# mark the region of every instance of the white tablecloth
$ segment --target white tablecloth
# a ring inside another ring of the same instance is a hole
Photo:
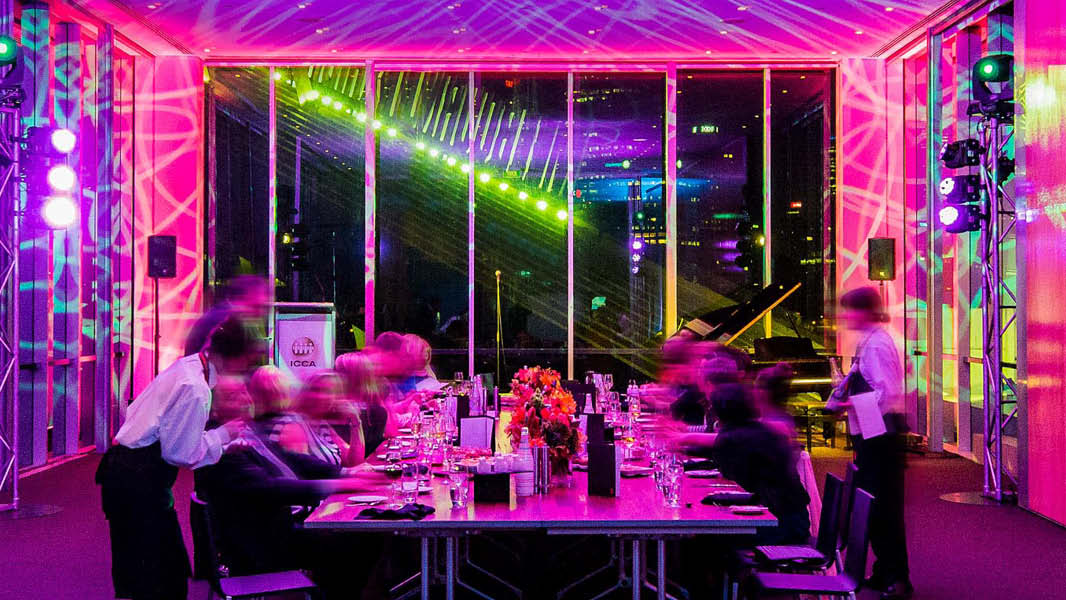
[[[822,506],[818,485],[814,473],[810,454],[805,450],[800,453],[797,463],[797,469],[801,483],[808,493],[810,500],[808,505],[811,527],[811,535],[817,537],[819,522]]]

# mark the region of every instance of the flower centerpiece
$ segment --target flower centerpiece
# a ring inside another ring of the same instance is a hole
[[[513,448],[518,448],[523,428],[528,428],[531,446],[548,446],[554,476],[566,476],[570,475],[570,460],[578,450],[580,433],[574,419],[576,404],[571,393],[562,387],[560,374],[554,370],[537,366],[521,368],[511,380],[511,389],[516,401],[512,418],[506,430]]]

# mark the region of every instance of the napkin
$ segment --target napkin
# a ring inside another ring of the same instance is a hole
[[[398,520],[407,519],[415,521],[421,520],[435,512],[434,508],[426,505],[415,503],[410,503],[399,509],[392,509],[370,508],[365,509],[354,519],[359,520]]]
[[[716,463],[712,460],[706,459],[690,459],[683,461],[683,467],[685,471],[700,470],[711,470],[717,467]]]
[[[752,500],[754,496],[750,492],[736,491],[720,491],[711,493],[702,500],[702,504],[727,506],[734,505],[740,505],[749,504]]]

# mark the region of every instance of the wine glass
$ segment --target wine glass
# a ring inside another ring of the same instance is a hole
[[[604,383],[607,390],[613,390],[613,374],[607,372],[604,376]]]

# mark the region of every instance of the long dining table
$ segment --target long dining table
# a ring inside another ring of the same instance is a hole
[[[729,507],[703,504],[702,500],[711,492],[740,488],[722,479],[699,479],[686,475],[682,487],[680,508],[666,507],[651,477],[622,478],[617,497],[590,496],[587,491],[587,474],[575,471],[571,487],[554,487],[549,494],[515,498],[513,484],[509,502],[477,502],[471,490],[469,501],[464,508],[453,508],[446,478],[432,477],[432,489],[419,497],[419,502],[434,507],[435,513],[421,520],[367,520],[356,518],[367,506],[349,503],[350,493],[331,495],[302,524],[306,529],[402,534],[421,538],[420,595],[425,600],[429,599],[433,573],[430,556],[431,541],[444,540],[443,577],[446,600],[454,599],[458,569],[457,552],[459,540],[483,533],[500,532],[541,532],[552,535],[608,536],[631,545],[630,583],[633,599],[639,599],[645,588],[652,589],[660,600],[668,598],[665,556],[666,540],[698,535],[730,536],[755,534],[758,529],[776,526],[777,519],[767,511],[757,514],[738,514]],[[656,583],[646,582],[647,563],[646,544],[653,543],[657,554]],[[383,479],[381,495],[387,495],[388,483]]]

